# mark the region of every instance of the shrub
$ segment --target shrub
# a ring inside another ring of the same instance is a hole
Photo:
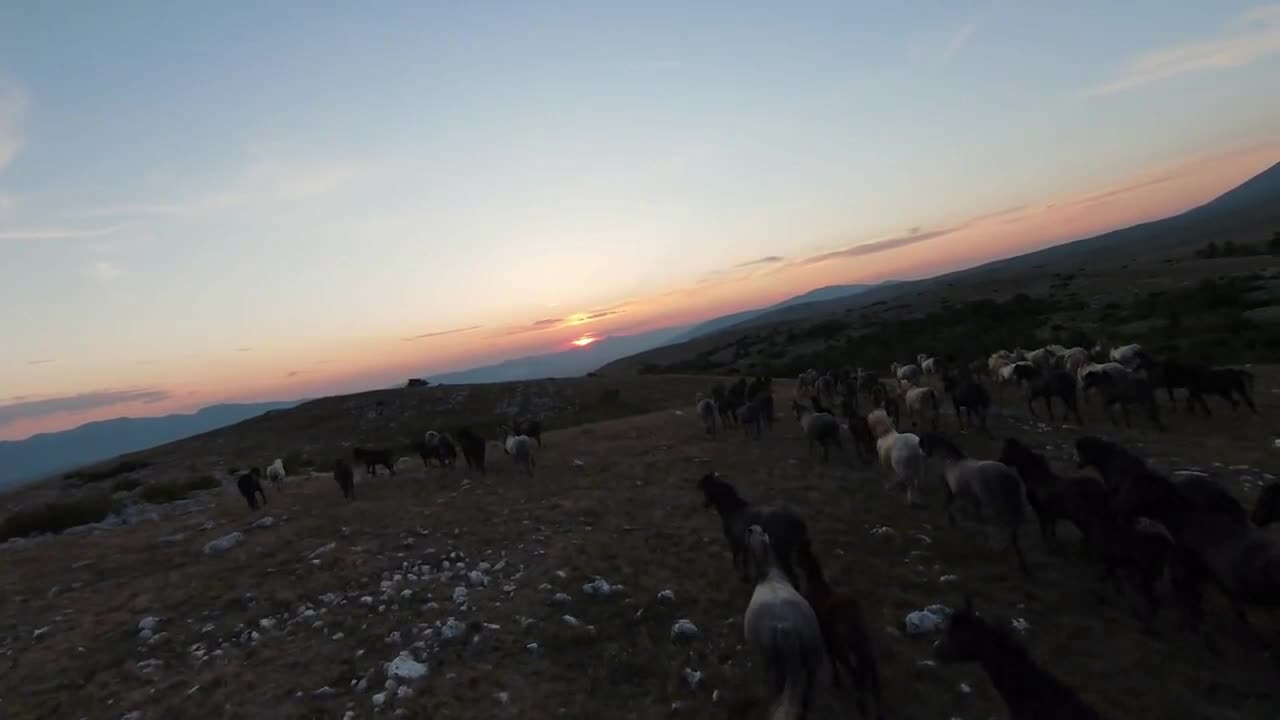
[[[315,467],[315,462],[302,452],[289,452],[281,458],[287,473],[291,473]]]
[[[205,475],[194,479],[159,482],[152,483],[143,487],[140,493],[140,498],[145,502],[155,504],[164,504],[181,500],[186,498],[193,492],[218,488],[221,484],[215,477]]]
[[[68,480],[77,480],[84,484],[107,480],[117,476],[150,467],[150,462],[138,460],[121,460],[113,465],[103,468],[78,470],[67,473],[63,477]]]
[[[59,533],[70,528],[101,521],[113,512],[117,506],[108,495],[95,493],[91,495],[68,500],[51,502],[38,507],[21,510],[7,517],[0,525],[0,541],[46,533]]]

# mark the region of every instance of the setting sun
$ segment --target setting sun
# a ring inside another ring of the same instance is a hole
[[[595,342],[598,338],[590,336],[584,336],[571,341],[571,344],[580,347],[584,347]]]

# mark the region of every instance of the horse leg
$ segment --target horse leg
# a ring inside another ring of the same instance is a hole
[[[1032,574],[1026,562],[1018,541],[1018,536],[1017,527],[1010,529],[1010,544],[1015,553],[1021,570],[1024,576],[1030,577]]]
[[[1044,399],[1048,417],[1051,423],[1055,421],[1052,408],[1052,395],[1046,395]]]
[[[950,489],[948,484],[944,502],[944,508],[946,511],[950,527],[956,527],[957,524],[954,516],[953,505],[955,494]],[[910,494],[910,490],[908,490],[908,494]]]
[[[1034,396],[1029,394],[1027,400],[1027,405],[1029,413],[1033,418],[1037,418],[1036,412],[1035,412],[1033,404]]]

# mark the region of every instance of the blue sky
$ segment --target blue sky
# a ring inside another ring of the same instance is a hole
[[[1280,5],[1233,2],[1085,2],[1058,9],[1005,2],[807,3],[650,3],[626,10],[593,3],[265,3],[10,3],[0,8],[0,267],[0,333],[24,340],[0,347],[0,404],[163,388],[166,408],[229,397],[278,396],[343,387],[334,365],[370,370],[377,354],[392,377],[563,343],[517,331],[536,321],[613,308],[613,332],[651,325],[661,316],[691,320],[708,308],[679,293],[755,257],[810,255],[1115,185],[1197,157],[1280,140]],[[822,278],[869,279],[912,274],[911,256],[895,249],[826,267]],[[794,275],[785,289],[751,277],[716,306],[746,304],[772,290],[803,290],[808,276]],[[55,425],[84,420],[62,404],[57,416],[26,418]],[[403,337],[474,328],[406,343]],[[128,404],[83,409],[119,414]]]

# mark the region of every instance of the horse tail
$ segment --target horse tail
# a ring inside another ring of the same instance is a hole
[[[784,677],[784,686],[781,694],[769,715],[769,720],[790,720],[803,717],[806,711],[816,669],[811,665],[810,656],[802,630],[794,624],[777,624],[772,628],[769,649],[772,663]]]

